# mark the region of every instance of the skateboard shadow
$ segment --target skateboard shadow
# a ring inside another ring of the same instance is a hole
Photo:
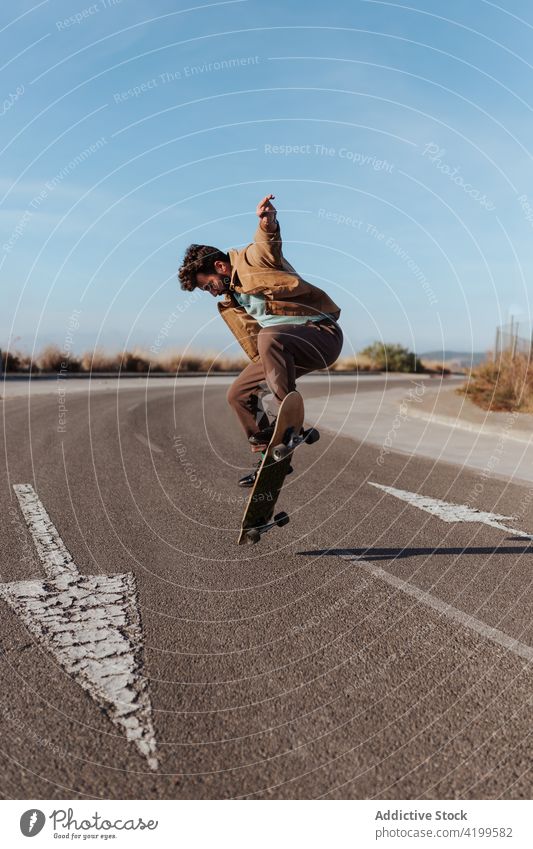
[[[434,555],[471,555],[516,554],[533,553],[533,541],[523,540],[526,544],[522,546],[457,547],[434,548],[430,547],[418,548],[413,547],[397,548],[381,548],[377,547],[359,548],[335,548],[318,550],[300,551],[296,553],[305,556],[341,556],[368,561],[383,560],[392,560],[412,557]],[[517,538],[511,538],[511,542]]]

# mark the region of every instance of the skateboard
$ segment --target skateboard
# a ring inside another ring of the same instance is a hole
[[[283,512],[273,516],[276,503],[291,464],[291,458],[294,450],[303,443],[312,444],[319,439],[320,433],[315,428],[303,429],[304,413],[303,398],[296,390],[289,393],[281,403],[272,437],[266,450],[256,479],[247,502],[238,541],[239,546],[247,543],[254,544],[260,541],[262,534],[276,526],[281,527],[289,523],[289,516]]]

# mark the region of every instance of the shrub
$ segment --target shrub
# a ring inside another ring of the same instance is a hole
[[[20,370],[20,362],[18,353],[9,351],[1,350],[1,369],[2,373],[7,371],[14,372]]]
[[[44,348],[36,358],[35,363],[39,371],[44,372],[58,372],[62,370],[75,371],[79,371],[81,366],[80,360],[76,357],[61,349],[56,345],[50,344]]]
[[[124,351],[120,356],[119,367],[121,371],[134,372],[147,372],[149,369],[149,361],[139,352],[134,352]]]
[[[60,370],[62,362],[65,362],[64,353],[55,345],[47,345],[36,358],[36,363],[40,371],[47,371],[51,372]]]
[[[81,358],[81,369],[85,372],[106,372],[118,370],[119,364],[116,354],[112,355],[97,347],[94,351],[88,351],[83,354]]]
[[[400,372],[423,372],[424,368],[421,362],[415,354],[399,344],[393,344],[376,341],[362,350],[359,355],[365,357],[371,362],[372,367],[381,371]]]

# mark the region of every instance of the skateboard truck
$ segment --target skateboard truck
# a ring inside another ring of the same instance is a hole
[[[290,517],[286,512],[280,512],[273,517],[273,521],[266,524],[257,526],[246,531],[246,539],[251,544],[255,544],[259,542],[262,535],[264,533],[276,526],[281,527],[289,523]]]
[[[291,454],[296,448],[304,442],[312,444],[318,441],[320,437],[319,431],[314,428],[310,428],[306,430],[302,430],[299,435],[295,435],[293,429],[289,428],[287,435],[288,441],[275,446],[272,452],[273,457],[277,461],[281,461]]]

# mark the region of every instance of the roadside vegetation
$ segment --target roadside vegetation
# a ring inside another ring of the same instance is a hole
[[[219,356],[215,353],[182,352],[174,350],[166,350],[156,354],[143,349],[134,349],[117,353],[111,353],[99,348],[79,355],[67,354],[55,345],[49,345],[33,355],[17,351],[7,353],[2,350],[2,367],[5,372],[42,374],[59,373],[118,373],[123,372],[146,373],[218,372],[239,371],[248,363],[244,358]]]
[[[67,354],[56,345],[49,345],[33,355],[19,351],[2,352],[2,372],[14,373],[48,374],[59,373],[119,373],[123,372],[146,373],[213,373],[240,372],[247,364],[248,360],[243,357],[221,356],[212,352],[181,352],[177,350],[167,349],[156,354],[144,349],[136,348],[118,353],[111,353],[99,348],[81,355]],[[375,342],[353,356],[340,358],[333,366],[334,372],[424,372],[447,374],[450,370],[444,363],[433,361],[422,362],[416,355],[400,345]]]
[[[360,353],[361,356],[367,358],[377,370],[383,371],[416,373],[425,371],[419,358],[412,352],[398,344],[388,344],[377,341],[366,347]]]
[[[484,362],[472,369],[466,382],[457,391],[463,394],[484,410],[501,411],[533,412],[533,362],[530,355],[520,353],[513,355],[509,352],[504,352],[495,360],[489,358]]]

